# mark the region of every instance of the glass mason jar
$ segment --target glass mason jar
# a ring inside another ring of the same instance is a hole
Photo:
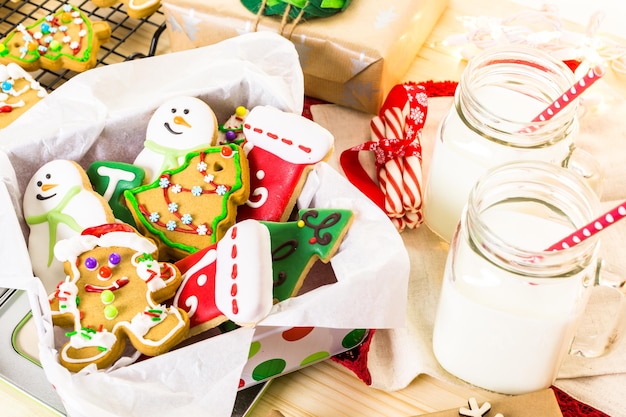
[[[505,162],[523,160],[538,160],[566,166],[574,149],[574,138],[578,130],[577,113],[577,101],[567,106],[548,121],[531,122],[534,118],[572,86],[575,80],[572,71],[561,62],[538,50],[519,45],[486,50],[469,62],[462,75],[455,93],[453,105],[440,124],[427,177],[424,199],[424,220],[428,227],[448,242],[451,238],[471,188],[479,177],[489,168]],[[592,167],[590,176],[595,176],[597,169]],[[582,168],[585,173],[590,169]]]
[[[506,394],[521,394],[549,387],[555,379],[562,360],[568,352],[593,357],[602,355],[614,342],[624,320],[625,288],[623,277],[602,266],[598,260],[599,234],[566,249],[547,252],[547,248],[589,223],[599,214],[599,199],[578,173],[549,163],[533,161],[504,164],[491,170],[479,180],[470,193],[468,203],[452,240],[446,264],[433,333],[433,347],[435,355],[442,367],[455,376],[482,388]],[[592,334],[575,333],[592,288],[600,285],[610,287],[619,293],[620,314],[615,314],[616,319],[611,328]]]

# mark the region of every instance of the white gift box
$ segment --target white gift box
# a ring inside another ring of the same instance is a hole
[[[211,105],[220,121],[226,120],[237,106],[271,105],[285,111],[301,113],[303,105],[303,78],[296,51],[292,44],[278,35],[260,32],[234,38],[212,46],[98,68],[78,75],[55,91],[10,126],[0,132],[0,209],[4,235],[0,253],[4,259],[11,259],[10,267],[0,269],[0,287],[27,290],[39,339],[39,360],[49,381],[55,388],[71,417],[180,415],[193,416],[230,416],[256,328],[242,328],[197,342],[156,357],[131,364],[133,357],[124,357],[109,369],[98,371],[89,366],[79,373],[71,373],[57,362],[58,348],[46,293],[40,281],[32,276],[24,236],[29,232],[21,213],[21,196],[26,183],[40,166],[53,159],[72,159],[86,167],[95,160],[132,162],[141,149],[150,115],[161,102],[175,95],[193,95],[201,98]],[[409,271],[408,256],[401,239],[384,213],[327,164],[321,162],[310,175],[299,201],[299,207],[338,208],[351,209],[356,217],[331,263],[337,281],[276,304],[259,326],[328,328],[335,329],[368,329],[400,327],[404,325]]]

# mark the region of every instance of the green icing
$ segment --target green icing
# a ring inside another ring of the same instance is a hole
[[[248,359],[252,358],[254,356],[260,351],[261,347],[261,343],[258,341],[254,341],[251,343],[250,350],[248,355]]]
[[[287,12],[290,19],[295,19],[299,18],[303,19],[320,18],[329,17],[345,10],[349,5],[352,0],[266,0],[261,14],[268,16],[282,16]],[[255,14],[259,13],[263,2],[260,0],[241,0],[241,2],[247,9]]]
[[[324,262],[328,262],[337,250],[344,234],[352,222],[353,214],[351,210],[343,209],[304,209],[299,211],[299,220],[290,222],[262,222],[269,230],[271,243],[273,276],[274,283],[273,294],[275,299],[281,301],[294,296],[306,274],[308,267],[315,256]]]

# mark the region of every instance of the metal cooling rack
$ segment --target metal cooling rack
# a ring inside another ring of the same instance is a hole
[[[128,16],[123,2],[109,8],[99,8],[93,5],[90,0],[70,1],[93,21],[105,21],[109,23],[112,32],[110,40],[101,46],[97,56],[97,66],[102,66],[157,54],[159,46],[159,39],[165,28],[165,18],[163,13],[159,10],[150,16],[143,19],[135,19]],[[3,38],[19,24],[22,23],[27,26],[47,15],[55,12],[67,1],[51,0],[0,0],[0,38]],[[76,72],[65,70],[52,71],[46,70],[40,70],[32,73],[33,77],[50,92],[55,89],[74,76]]]

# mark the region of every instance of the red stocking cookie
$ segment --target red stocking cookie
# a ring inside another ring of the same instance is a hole
[[[76,372],[93,362],[98,368],[106,368],[121,356],[127,338],[138,351],[146,355],[153,356],[166,352],[186,336],[189,326],[187,315],[183,310],[159,304],[173,296],[181,281],[180,273],[174,265],[157,262],[157,246],[150,240],[140,235],[130,226],[120,223],[113,223],[86,229],[82,234],[59,242],[55,248],[55,257],[64,262],[67,276],[50,298],[53,321],[57,325],[71,329],[67,334],[69,341],[60,349],[60,363],[70,370]]]
[[[299,115],[283,112],[270,106],[261,106],[253,108],[246,117],[244,125],[245,147],[250,167],[250,199],[239,209],[238,220],[249,219],[272,221],[286,221],[294,206],[310,170],[319,162],[325,159],[332,151],[334,140],[332,134],[319,125]]]
[[[178,290],[174,299],[174,305],[185,310],[189,315],[193,334],[215,327],[227,319],[241,325],[253,325],[268,314],[272,306],[272,278],[270,240],[267,228],[257,221],[247,220],[236,224],[229,229],[226,234],[219,242],[176,263],[183,275],[183,283]]]

